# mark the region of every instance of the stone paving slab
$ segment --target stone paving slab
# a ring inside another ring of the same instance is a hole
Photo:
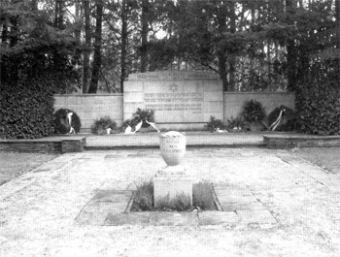
[[[120,210],[126,206],[120,203],[113,204],[110,202],[94,202],[90,204],[89,204],[82,210],[80,214],[77,218],[76,220],[76,224],[83,225],[103,225],[108,216],[108,215],[113,213],[115,214],[120,213]]]
[[[150,217],[150,225],[159,226],[197,226],[198,224],[198,220],[197,213],[195,212],[186,212],[182,213],[174,212],[151,212]]]
[[[110,213],[105,221],[104,225],[109,226],[114,226],[133,225],[145,225],[143,226],[149,225],[150,221],[151,213],[149,212],[135,212],[133,213],[124,213],[114,214]]]
[[[132,192],[136,189],[131,183],[126,190],[108,190],[107,186],[103,185],[99,189],[95,191],[95,195],[83,209],[77,219],[77,224],[88,225],[110,225],[114,226],[131,225],[137,225],[170,226],[203,226],[220,225],[234,223],[255,223],[255,221],[262,224],[266,223],[270,224],[274,223],[264,214],[270,214],[262,204],[257,201],[249,190],[245,187],[232,190],[232,185],[230,184],[223,186],[219,183],[219,188],[224,188],[223,190],[219,189],[215,191],[215,200],[220,208],[219,211],[211,211],[173,212],[142,212],[139,214],[130,211],[132,203]],[[248,212],[253,214],[252,220],[245,216]],[[115,185],[110,185],[112,189]],[[242,211],[247,211],[244,215]]]
[[[223,225],[233,223],[237,223],[239,222],[239,218],[236,212],[230,211],[222,211],[224,212],[216,211],[206,211],[202,212],[199,212],[198,215],[199,225]]]
[[[262,210],[266,208],[260,203],[256,202],[243,202],[245,203],[239,202],[222,202],[220,203],[223,211],[228,212],[240,210]]]
[[[107,155],[103,158],[108,159],[122,158],[126,157],[128,156],[125,156],[115,154],[110,154],[112,155]]]
[[[60,169],[62,167],[68,163],[66,162],[50,162],[46,164],[44,164],[38,168],[33,171],[35,173],[40,172],[44,172],[54,170]]]
[[[235,212],[239,215],[241,223],[263,223],[276,224],[277,222],[275,219],[268,210],[238,210]]]

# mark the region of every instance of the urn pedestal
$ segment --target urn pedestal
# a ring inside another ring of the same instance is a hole
[[[153,181],[154,183],[154,201],[156,208],[159,202],[166,197],[170,197],[170,200],[174,198],[178,195],[183,194],[187,195],[190,199],[190,203],[192,204],[192,189],[193,179],[187,175],[185,170],[181,163],[184,157],[186,150],[186,139],[184,134],[172,131],[167,133],[160,135],[160,147],[162,158],[166,162],[167,166],[159,170]]]

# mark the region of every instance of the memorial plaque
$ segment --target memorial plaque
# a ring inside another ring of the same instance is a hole
[[[181,124],[185,127],[196,123],[201,127],[210,120],[210,115],[218,119],[223,119],[223,85],[217,74],[211,73],[206,73],[179,71],[166,71],[162,72],[155,72],[135,74],[129,75],[129,79],[124,85],[125,90],[124,95],[124,120],[132,118],[131,109],[136,107],[144,109],[151,109],[155,111],[156,124],[169,124],[165,127],[174,128],[173,124]],[[139,96],[134,103],[132,96]]]

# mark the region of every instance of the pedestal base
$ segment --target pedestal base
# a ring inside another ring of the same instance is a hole
[[[185,176],[185,170],[183,166],[181,165],[178,165],[174,166],[169,166],[165,167],[158,171],[157,175],[155,176]]]
[[[186,175],[162,175],[158,174],[157,177],[155,177],[153,181],[154,185],[154,201],[155,207],[158,207],[159,202],[166,197],[169,196],[170,200],[174,198],[178,195],[183,194],[187,195],[190,199],[190,204],[192,204],[192,191],[193,179],[190,177]]]

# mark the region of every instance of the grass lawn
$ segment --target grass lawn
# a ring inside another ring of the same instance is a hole
[[[10,180],[30,171],[55,158],[60,154],[54,154],[32,153],[26,153],[4,152],[0,152],[0,186]]]
[[[334,174],[340,175],[340,147],[321,147],[317,148],[316,147],[312,148],[296,148],[292,150],[295,154],[325,169]]]

